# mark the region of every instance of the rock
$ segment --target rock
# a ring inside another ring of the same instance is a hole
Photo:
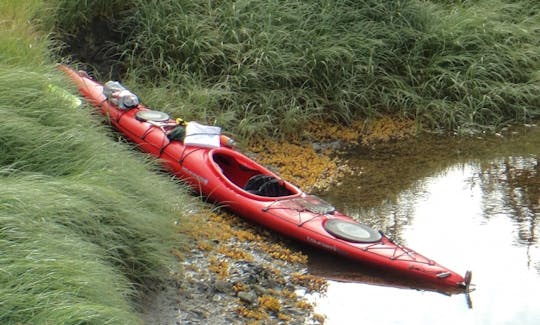
[[[265,286],[269,288],[275,289],[279,289],[281,287],[278,281],[277,281],[273,279],[267,279],[265,283]]]
[[[260,285],[253,285],[253,289],[258,296],[261,296],[269,293],[269,290]]]
[[[300,309],[296,307],[290,307],[286,308],[287,315],[288,314],[292,316],[301,316],[305,314],[306,313],[305,310]]]
[[[335,151],[341,149],[343,146],[343,142],[340,140],[336,140],[338,141],[334,141],[329,144],[329,147],[333,150]]]
[[[330,150],[335,151],[342,149],[344,146],[344,142],[341,140],[336,140],[336,141],[320,143],[314,142],[316,143],[312,143],[312,146],[315,152],[320,153],[323,151],[330,149]]]
[[[215,291],[223,293],[227,293],[231,291],[232,291],[232,285],[226,281],[217,279],[218,280],[215,280],[213,287]]]
[[[239,291],[237,295],[240,300],[247,303],[252,304],[254,304],[256,301],[257,303],[257,296],[254,291]]]

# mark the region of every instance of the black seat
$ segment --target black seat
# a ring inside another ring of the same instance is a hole
[[[290,191],[285,188],[283,182],[270,175],[258,174],[251,177],[247,182],[244,188],[247,191],[253,194],[261,196],[274,197],[284,196],[291,195]]]

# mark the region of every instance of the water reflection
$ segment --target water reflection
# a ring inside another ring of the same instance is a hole
[[[384,323],[389,324],[540,324],[540,311],[537,307],[540,289],[540,249],[538,239],[538,217],[540,209],[540,176],[539,167],[540,131],[537,127],[510,131],[504,136],[479,139],[448,139],[431,137],[412,141],[405,144],[386,144],[354,153],[348,158],[363,169],[363,174],[356,178],[347,179],[342,185],[325,194],[325,198],[347,213],[364,222],[384,231],[408,246],[458,272],[472,269],[476,290],[470,294],[475,306],[471,309],[464,295],[441,296],[438,290],[403,281],[376,271],[355,267],[350,270],[343,266],[349,262],[326,261],[318,254],[312,254],[312,272],[332,278],[326,295],[317,299],[317,311],[328,316],[326,324]],[[418,291],[405,288],[423,289]]]
[[[540,167],[538,158],[532,157],[528,158],[518,157],[509,157],[483,165],[478,178],[485,197],[484,216],[489,219],[492,215],[505,214],[514,219],[518,227],[518,242],[523,245],[530,245],[538,241],[536,233],[536,216],[540,210]],[[472,179],[473,182],[477,180]]]

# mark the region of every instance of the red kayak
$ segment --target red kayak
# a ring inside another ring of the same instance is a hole
[[[443,288],[465,290],[470,286],[471,274],[468,270],[463,276],[410,249],[395,242],[382,233],[360,223],[341,213],[328,203],[317,197],[306,193],[241,153],[227,146],[219,132],[219,128],[202,126],[193,122],[183,123],[169,118],[168,114],[150,109],[139,103],[138,98],[127,90],[108,84],[103,85],[91,79],[83,72],[77,72],[65,66],[60,67],[77,86],[82,95],[103,114],[109,117],[111,124],[128,139],[137,144],[140,149],[157,157],[170,172],[213,201],[227,208],[238,215],[300,241],[367,264]]]

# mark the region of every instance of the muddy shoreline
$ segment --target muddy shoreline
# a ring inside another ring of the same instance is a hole
[[[197,242],[192,245],[191,249],[183,253],[177,269],[171,273],[168,281],[158,288],[147,294],[142,303],[141,318],[145,324],[214,324],[218,325],[235,324],[324,324],[324,316],[315,314],[313,306],[303,297],[304,293],[324,292],[326,280],[310,275],[307,270],[307,257],[287,244],[288,240],[244,221],[223,211],[222,213],[196,214],[197,223],[202,223],[213,229],[221,229],[221,234],[199,235]]]

